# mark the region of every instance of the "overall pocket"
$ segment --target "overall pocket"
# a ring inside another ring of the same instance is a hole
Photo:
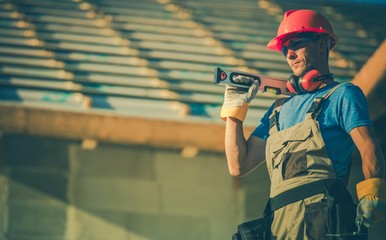
[[[312,134],[311,128],[307,127],[295,133],[288,136],[285,142],[283,143],[286,147],[282,157],[282,165],[281,174],[284,180],[296,177],[304,176],[308,174],[307,154],[308,144]]]
[[[283,159],[282,175],[284,180],[285,180],[296,177],[308,175],[307,166],[307,159],[306,154],[307,150],[306,149],[295,152],[287,153],[286,152],[283,156],[284,161]]]
[[[306,231],[306,235],[309,240],[323,240],[327,239],[326,233],[328,232],[326,224],[327,214],[327,203],[325,202],[315,202],[317,203],[313,203],[306,205],[305,206],[305,213],[304,218]]]

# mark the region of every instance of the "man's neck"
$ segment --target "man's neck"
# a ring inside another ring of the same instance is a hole
[[[323,82],[319,88],[319,89],[327,86],[336,82],[334,80],[333,78],[334,77],[327,79],[323,81]]]

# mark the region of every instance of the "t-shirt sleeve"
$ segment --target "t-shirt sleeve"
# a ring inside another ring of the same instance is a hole
[[[362,126],[373,126],[370,117],[369,117],[367,100],[362,91],[359,87],[352,84],[347,84],[346,90],[345,90],[342,95],[341,107],[340,105],[341,113],[340,124],[345,131],[349,134],[351,130],[357,127]]]
[[[270,126],[269,117],[271,115],[273,106],[272,104],[271,106],[262,118],[261,117],[260,123],[254,130],[251,135],[255,137],[257,137],[267,140],[269,136],[269,130]]]

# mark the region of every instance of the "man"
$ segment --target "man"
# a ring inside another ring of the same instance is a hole
[[[366,99],[359,88],[351,84],[339,84],[335,82],[328,63],[329,51],[337,44],[338,39],[327,19],[319,13],[311,10],[292,10],[286,12],[277,32],[277,36],[268,43],[268,49],[282,52],[294,75],[289,78],[288,89],[295,94],[288,98],[279,99],[268,110],[247,141],[243,133],[243,123],[249,103],[255,96],[259,84],[252,79],[243,78],[238,81],[251,83],[249,90],[227,85],[221,116],[226,122],[225,144],[228,167],[231,175],[240,176],[247,174],[266,160],[271,182],[270,201],[270,239],[327,239],[327,235],[340,234],[355,231],[354,220],[367,227],[383,218],[386,210],[386,183],[384,179],[384,157],[376,141],[372,124],[369,118]],[[360,202],[357,209],[357,216],[351,212],[352,200],[346,189],[354,147],[358,147],[362,160],[362,168],[365,180],[357,184],[357,191]]]

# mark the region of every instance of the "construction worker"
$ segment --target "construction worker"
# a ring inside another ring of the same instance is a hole
[[[281,52],[293,72],[288,81],[287,87],[294,95],[287,98],[280,98],[270,107],[248,139],[244,138],[243,123],[250,102],[254,98],[258,88],[258,82],[248,78],[240,78],[240,82],[252,84],[248,90],[227,85],[220,117],[226,122],[225,144],[228,167],[232,176],[244,176],[265,161],[268,169],[271,185],[270,189],[269,224],[269,239],[330,239],[327,235],[342,234],[355,231],[355,219],[360,226],[369,226],[385,217],[386,205],[386,182],[384,178],[384,157],[376,140],[365,97],[360,88],[350,83],[338,84],[329,68],[329,51],[336,46],[338,40],[329,21],[321,14],[312,10],[292,10],[286,12],[275,37],[267,45],[268,49]],[[346,189],[354,147],[359,150],[362,161],[362,168],[365,180],[357,184],[359,203],[357,208]]]

